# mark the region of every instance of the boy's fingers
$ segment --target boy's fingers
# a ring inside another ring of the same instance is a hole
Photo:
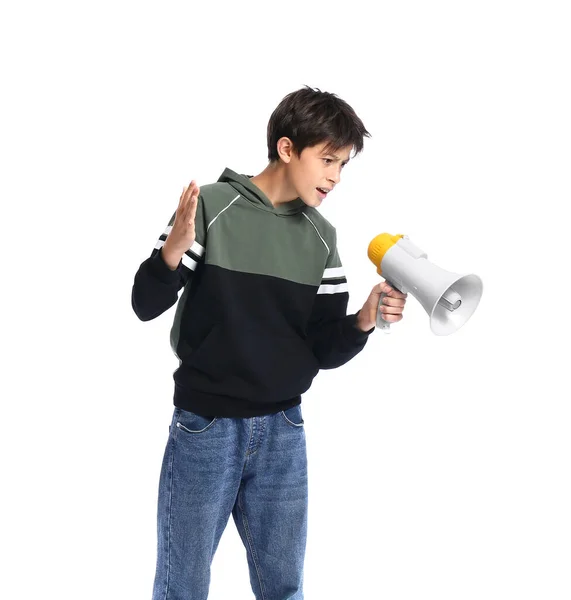
[[[198,198],[192,195],[185,204],[183,208],[181,213],[181,217],[184,223],[189,224],[193,224],[195,219],[197,210]]]
[[[188,186],[183,186],[183,190],[180,198],[178,207],[176,212],[177,216],[181,223],[185,223],[187,225],[193,225],[197,210],[198,198],[200,191],[200,189],[193,179]]]
[[[178,207],[181,208],[184,202],[184,199],[187,188],[185,185],[183,188],[183,190],[179,199],[179,203]]]
[[[189,206],[188,215],[188,221],[190,222],[194,222],[196,216],[198,200],[197,197],[193,197],[190,202]]]
[[[382,303],[388,306],[400,307],[404,307],[405,303],[405,299],[403,298],[395,298],[388,296],[384,296]]]
[[[406,298],[408,294],[404,294],[398,290],[392,287],[386,282],[381,282],[383,283],[379,284],[381,292],[386,294],[393,298]]]
[[[188,200],[192,194],[196,185],[194,180],[192,180],[189,185],[184,188],[185,190],[184,197],[187,201]]]
[[[394,288],[391,288],[386,282],[382,282],[376,285],[375,291],[378,293],[383,293],[388,294]]]
[[[381,312],[385,314],[401,314],[402,312],[403,307],[399,306],[383,305],[381,308]]]
[[[184,186],[183,189],[182,193],[180,197],[177,212],[183,212],[185,207],[189,186]]]
[[[194,181],[190,185],[184,188],[185,190],[181,199],[180,205],[183,206],[183,210],[187,211],[194,198],[198,196],[199,190],[198,185],[197,187]]]
[[[193,182],[189,187],[187,191],[187,200],[190,201],[198,196],[199,192],[199,189],[197,185]]]
[[[392,314],[384,314],[382,318],[388,322],[394,323],[399,321],[403,318],[401,314],[396,315]]]

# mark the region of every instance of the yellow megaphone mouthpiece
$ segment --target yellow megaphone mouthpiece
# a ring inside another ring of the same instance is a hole
[[[368,256],[369,258],[377,268],[378,274],[382,276],[381,263],[386,252],[404,236],[403,234],[392,235],[388,233],[383,233],[376,236],[370,243],[368,249]]]

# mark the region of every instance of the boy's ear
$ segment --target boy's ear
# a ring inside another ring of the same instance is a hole
[[[277,145],[277,150],[279,157],[286,163],[290,163],[294,149],[293,142],[287,137],[283,137],[278,140]]]

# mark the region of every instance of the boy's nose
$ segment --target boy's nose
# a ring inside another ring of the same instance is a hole
[[[342,167],[338,165],[338,168],[333,171],[331,177],[330,175],[330,180],[336,184],[339,183],[341,176],[341,171]]]

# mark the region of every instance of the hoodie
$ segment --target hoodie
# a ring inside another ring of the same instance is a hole
[[[196,240],[184,254],[176,270],[171,270],[163,260],[161,250],[174,222],[174,213],[149,256],[138,268],[132,288],[132,308],[142,321],[154,319],[178,302],[170,335],[171,348],[180,362],[173,375],[175,406],[204,416],[251,417],[278,412],[299,404],[319,370],[335,368],[347,362],[363,349],[370,333],[360,331],[356,325],[356,315],[347,315],[348,293],[347,282],[337,249],[335,228],[315,209],[306,205],[300,198],[277,206],[246,176],[226,168],[216,183],[200,186],[195,223]]]

